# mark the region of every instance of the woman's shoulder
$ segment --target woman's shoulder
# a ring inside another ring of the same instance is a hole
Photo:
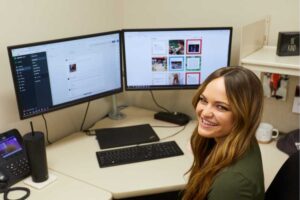
[[[263,199],[264,191],[264,184],[263,171],[261,157],[259,148],[257,144],[254,144],[243,156],[230,166],[221,171],[216,177],[213,183],[209,196],[210,196],[209,200],[212,199],[219,199],[218,196],[222,199],[235,199],[248,199]],[[214,196],[216,198],[211,198]]]
[[[252,175],[258,174],[263,172],[262,162],[261,153],[259,147],[257,143],[253,143],[250,147],[244,154],[241,158],[240,158],[234,163],[225,170],[228,170],[234,172],[243,174],[246,178],[247,177],[249,176],[250,180],[253,176]]]
[[[224,172],[217,177],[216,178],[214,182],[208,195],[208,200],[221,200],[228,199],[249,200],[263,200],[264,198],[264,188],[259,186],[251,180],[250,180],[242,174],[234,171],[226,171],[228,172]]]
[[[250,181],[251,182],[255,183],[259,181],[263,182],[263,171],[262,160],[260,151],[259,147],[257,143],[253,143],[250,147],[244,154],[241,158],[240,158],[234,163],[222,171],[221,171],[220,175],[227,172],[231,172],[231,174],[239,174]]]

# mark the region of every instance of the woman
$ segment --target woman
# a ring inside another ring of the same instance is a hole
[[[260,152],[255,136],[256,130],[260,122],[263,108],[263,91],[261,83],[257,76],[251,71],[241,67],[225,67],[216,71],[209,76],[199,88],[192,102],[197,114],[198,124],[192,135],[191,141],[191,145],[194,156],[194,161],[190,171],[190,177],[183,196],[183,200],[263,200],[264,196],[264,184],[262,164]]]

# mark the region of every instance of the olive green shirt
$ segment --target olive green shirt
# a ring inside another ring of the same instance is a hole
[[[262,162],[260,150],[258,144],[254,144],[245,154],[242,158],[232,165],[226,168],[219,173],[216,177],[213,183],[207,199],[210,200],[264,200],[264,180]]]

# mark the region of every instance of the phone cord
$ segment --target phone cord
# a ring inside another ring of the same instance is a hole
[[[15,200],[26,200],[28,196],[29,198],[30,194],[30,189],[25,187],[11,187],[13,188],[8,188],[8,189],[4,191],[4,200],[13,200],[8,198],[8,194],[13,191],[24,191],[25,193],[25,195],[18,199],[12,199]]]

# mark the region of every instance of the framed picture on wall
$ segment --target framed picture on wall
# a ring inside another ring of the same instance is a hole
[[[264,92],[264,96],[269,97],[267,98],[272,98],[276,100],[281,100],[285,101],[287,96],[288,81],[289,79],[288,75],[286,75],[274,73],[263,72],[262,75],[262,81]]]

